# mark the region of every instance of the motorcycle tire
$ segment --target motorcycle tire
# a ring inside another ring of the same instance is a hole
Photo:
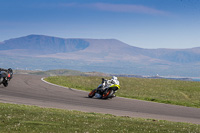
[[[104,99],[111,98],[114,93],[114,91],[112,90],[108,90],[108,92],[104,94],[103,93],[102,99]]]
[[[94,96],[96,92],[96,89],[92,90],[88,95],[89,98],[95,97]]]
[[[8,82],[6,81],[3,82],[4,87],[7,87],[8,86]]]

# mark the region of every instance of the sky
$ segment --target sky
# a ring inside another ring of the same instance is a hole
[[[44,35],[65,38],[80,38],[103,39],[116,39],[133,46],[152,49],[157,48],[185,48],[200,47],[200,0],[0,0],[0,42],[10,39],[34,34]]]

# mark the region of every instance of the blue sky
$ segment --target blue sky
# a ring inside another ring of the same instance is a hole
[[[200,0],[0,0],[0,42],[8,39],[34,34],[54,36],[64,38],[83,38],[106,39],[114,38],[133,46],[145,48],[183,48],[200,47]]]

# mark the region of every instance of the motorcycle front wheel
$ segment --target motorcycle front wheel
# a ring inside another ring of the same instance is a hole
[[[8,81],[4,81],[3,83],[4,87],[7,87],[8,85]]]
[[[96,89],[95,89],[91,91],[88,95],[89,98],[91,98],[95,95],[96,91]]]

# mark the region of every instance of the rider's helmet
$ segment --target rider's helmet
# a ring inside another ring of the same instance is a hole
[[[113,76],[111,80],[112,85],[113,84],[117,84],[117,80],[118,81],[116,76]]]
[[[117,80],[117,78],[118,77],[114,76],[113,75],[112,80]]]
[[[9,73],[13,73],[13,70],[10,68],[8,69]]]

